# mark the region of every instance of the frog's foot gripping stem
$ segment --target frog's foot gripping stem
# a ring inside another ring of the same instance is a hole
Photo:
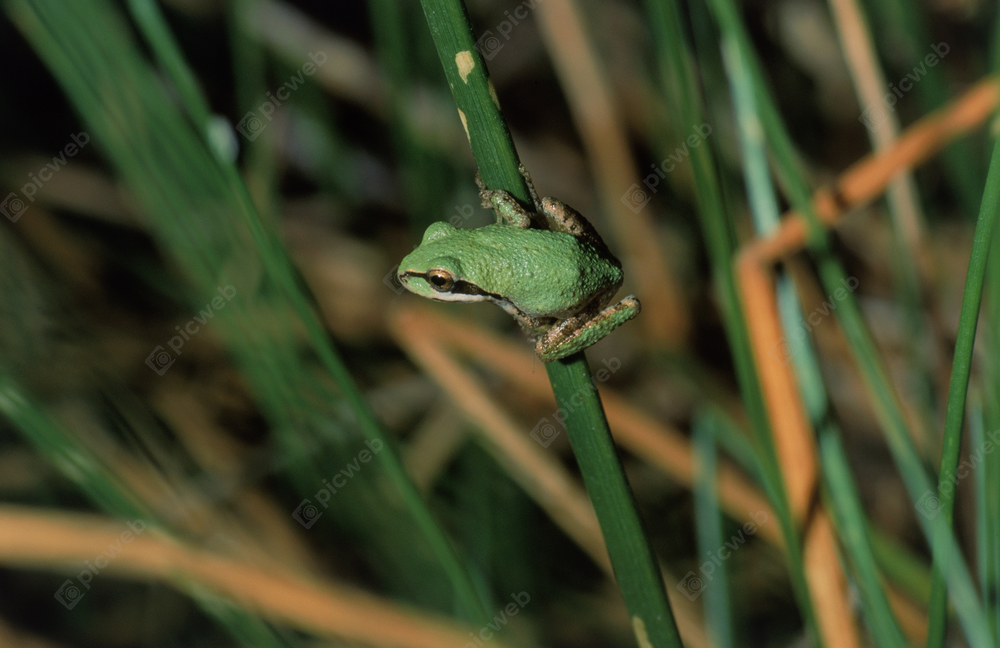
[[[483,207],[491,209],[495,212],[498,223],[503,223],[526,230],[531,224],[531,215],[509,192],[502,190],[488,190],[477,172],[476,180]]]
[[[582,351],[605,337],[618,327],[639,314],[641,307],[639,300],[633,295],[629,295],[616,304],[608,307],[591,317],[579,316],[565,320],[553,327],[536,343],[535,350],[538,356],[545,362],[552,362]]]
[[[475,179],[476,184],[479,189],[483,207],[488,208],[496,209],[496,202],[493,197],[502,191],[504,201],[510,201],[517,202],[508,192],[500,190],[489,190],[486,186],[479,173],[477,172]],[[543,213],[543,204],[535,188],[532,180],[526,168],[523,164],[519,164],[518,170],[524,179],[527,186],[533,207],[535,213]],[[519,223],[515,226],[521,226]]]
[[[489,209],[493,209],[493,205],[490,199],[491,191],[486,186],[482,179],[481,174],[477,171],[475,178],[475,182],[477,186],[483,207]]]

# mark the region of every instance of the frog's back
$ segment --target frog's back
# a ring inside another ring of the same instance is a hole
[[[587,241],[568,234],[535,229],[520,229],[505,225],[490,225],[469,231],[481,253],[494,262],[482,265],[483,276],[475,279],[479,286],[492,285],[491,291],[504,296],[524,313],[536,317],[567,317],[610,286],[619,286],[623,277],[620,265],[617,260],[604,257]]]

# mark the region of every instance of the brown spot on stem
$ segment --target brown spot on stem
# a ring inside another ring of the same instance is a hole
[[[633,630],[640,648],[653,648],[648,636],[644,623],[641,617],[635,615],[632,619]]]
[[[464,83],[467,83],[467,78],[469,74],[475,67],[475,60],[470,51],[464,50],[456,54],[455,60],[460,75]]]

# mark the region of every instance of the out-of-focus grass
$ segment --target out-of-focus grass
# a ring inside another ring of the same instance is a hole
[[[848,51],[853,33],[821,3],[764,2],[758,14],[728,0],[615,3],[465,3],[487,76],[468,77],[480,96],[463,105],[464,80],[438,56],[418,6],[379,0],[336,8],[247,0],[216,6],[191,2],[5,0],[4,42],[8,96],[0,126],[3,225],[0,234],[0,518],[67,530],[58,543],[35,537],[30,569],[17,561],[10,537],[0,544],[0,637],[73,645],[304,645],[322,639],[384,645],[635,645],[634,628],[600,551],[648,542],[660,562],[685,645],[880,645],[993,645],[1000,627],[998,519],[997,255],[987,258],[997,182],[985,169],[992,136],[982,125],[997,103],[997,89],[983,86],[951,116],[958,125],[944,138],[904,138],[916,119],[947,104],[990,70],[1000,16],[992,4],[840,3],[871,24],[874,52]],[[588,351],[645,525],[598,535],[561,430],[585,407],[564,393],[556,410],[527,368],[483,329],[519,334],[499,308],[432,304],[432,318],[393,282],[393,267],[434,219],[469,228],[485,222],[472,181],[475,157],[486,181],[526,199],[512,144],[540,188],[585,212],[623,260],[648,312]],[[925,235],[919,251],[900,230],[894,199],[839,213],[884,191],[890,179],[880,171],[875,188],[832,180],[869,151],[865,101],[842,63],[866,58],[869,71],[886,80],[904,151],[890,140],[872,165],[913,174]],[[87,581],[96,560],[63,562],[75,528],[61,512],[93,508],[123,520],[144,519],[152,540]],[[295,611],[262,593],[212,589],[234,574],[252,574],[304,597]],[[146,562],[158,547],[171,547],[171,568]],[[504,108],[511,134],[498,127],[490,92]],[[352,607],[348,585],[377,595]],[[941,42],[950,49],[931,66],[924,58]],[[929,157],[931,164],[913,170],[898,160]],[[68,154],[69,133],[89,140]],[[81,595],[65,606],[66,582]],[[924,67],[908,91],[898,83]]]
[[[974,237],[963,294],[948,395],[942,453],[938,478],[938,492],[946,492],[956,480],[965,416],[974,342],[979,319],[988,255],[992,245],[994,224],[1000,196],[1000,141],[994,148]],[[944,643],[947,593],[945,587],[945,576],[948,571],[948,560],[955,560],[944,553],[935,555],[930,607],[931,617],[927,646],[938,646]],[[940,509],[947,527],[953,526],[955,498],[947,497],[942,500]],[[984,632],[983,641],[989,636]],[[935,538],[934,542],[944,542]]]
[[[216,299],[214,320],[273,426],[274,441],[292,481],[303,496],[300,514],[310,523],[322,505],[368,549],[372,566],[401,594],[472,620],[485,620],[485,610],[463,566],[401,468],[395,453],[327,338],[273,230],[258,215],[236,170],[210,136],[207,110],[157,13],[145,2],[132,3],[155,54],[176,85],[193,125],[173,106],[134,43],[127,39],[126,26],[111,4],[98,0],[64,13],[55,3],[43,1],[10,3],[11,15],[46,59],[98,141],[152,219],[155,235],[184,269],[185,278],[193,284],[190,307]],[[332,498],[323,480],[333,466],[356,465],[359,453],[372,451],[377,469],[351,474],[354,498]],[[157,369],[169,370],[170,354],[165,350],[151,357]]]
[[[725,543],[718,493],[715,486],[717,473],[716,468],[717,451],[715,439],[718,422],[710,412],[702,412],[694,424],[693,432],[699,479],[695,482],[694,495],[699,554],[710,554]],[[736,645],[732,617],[727,566],[723,563],[718,571],[712,575],[717,586],[706,591],[706,623],[711,639],[720,648],[726,648]]]

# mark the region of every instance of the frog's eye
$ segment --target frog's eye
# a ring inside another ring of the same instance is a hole
[[[448,271],[441,269],[432,269],[427,274],[427,278],[432,288],[439,292],[445,292],[450,290],[453,286],[455,282],[453,275]]]

